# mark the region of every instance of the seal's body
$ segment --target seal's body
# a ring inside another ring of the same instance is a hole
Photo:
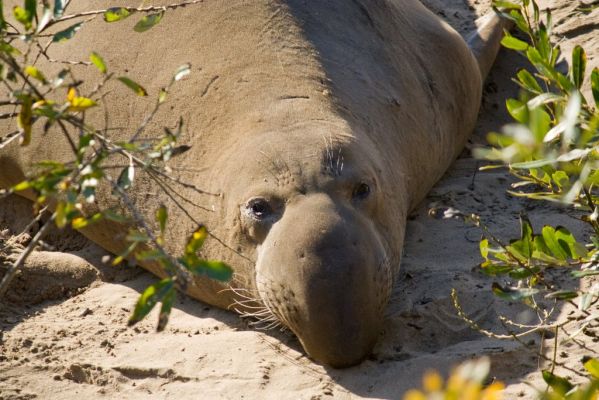
[[[170,79],[173,70],[190,61],[194,72],[173,90],[173,110],[162,109],[152,127],[172,126],[180,113],[188,123],[181,141],[192,148],[170,163],[180,178],[219,196],[183,191],[198,207],[191,210],[195,219],[206,223],[219,240],[208,240],[203,256],[228,262],[236,270],[235,290],[201,277],[189,292],[193,297],[224,308],[234,306],[241,293],[265,312],[292,330],[313,359],[338,367],[355,364],[370,352],[380,330],[383,315],[399,265],[407,213],[425,194],[456,157],[473,128],[480,103],[482,79],[496,53],[498,25],[491,22],[473,37],[474,53],[455,31],[415,0],[340,1],[254,0],[209,1],[167,13],[163,22],[141,36],[131,30],[132,20],[109,26],[96,20],[83,28],[73,40],[53,47],[52,58],[84,59],[92,49],[104,56],[110,69],[123,68],[153,94]],[[68,147],[57,133],[41,137],[36,133],[29,148],[10,147],[0,150],[0,185],[6,187],[21,181],[34,160],[71,158]],[[130,193],[134,204],[150,218],[161,203],[169,205],[170,223],[167,238],[172,250],[178,251],[195,225],[150,179],[139,177]],[[136,127],[154,104],[133,102],[129,93],[117,85],[103,102],[108,110],[110,128]],[[123,227],[104,221],[85,229],[83,234],[113,253],[123,250]],[[90,68],[75,72],[92,86],[98,74]],[[127,139],[132,129],[108,129],[112,140]],[[108,192],[97,195],[102,208],[115,202]],[[103,115],[97,116],[96,128],[102,128]],[[146,265],[154,274],[164,274],[154,266]],[[93,5],[101,9],[105,2],[97,1]]]

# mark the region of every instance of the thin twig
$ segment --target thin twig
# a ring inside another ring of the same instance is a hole
[[[4,276],[0,284],[0,298],[2,298],[6,292],[11,282],[15,276],[18,271],[24,263],[24,262],[33,250],[39,241],[45,234],[49,229],[53,223],[57,213],[54,213],[49,220],[44,223],[44,224],[36,234],[28,245],[19,256],[17,260],[12,264]]]
[[[0,139],[0,150],[5,147],[10,143],[15,140],[21,137],[23,135],[18,131],[14,131],[1,138]]]
[[[46,206],[40,210],[36,216],[36,217],[31,220],[21,232],[21,233],[16,236],[19,236],[28,232],[33,226],[35,224],[40,221],[42,217],[47,210],[47,206]],[[7,247],[11,245],[9,242],[7,245],[1,248],[0,247],[0,251],[4,251]]]
[[[175,9],[180,7],[184,7],[188,5],[198,4],[203,2],[203,0],[191,0],[177,3],[164,6],[131,7],[117,7],[126,10],[130,12],[136,12],[147,13],[161,11],[165,11],[169,9]],[[104,14],[111,9],[105,9],[81,12],[75,14],[65,15],[49,24],[46,27],[59,23],[78,18],[89,16],[95,16]]]

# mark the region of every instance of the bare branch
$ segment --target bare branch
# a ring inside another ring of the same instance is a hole
[[[118,7],[124,9],[130,12],[150,13],[151,12],[165,11],[170,9],[174,9],[204,2],[202,0],[190,0],[163,6],[132,7]],[[52,25],[70,20],[84,17],[89,16],[95,16],[103,14],[111,9],[102,9],[100,10],[86,11],[69,15],[65,15],[58,19],[47,25],[47,27]]]
[[[49,229],[53,223],[56,216],[55,212],[48,221],[46,221],[39,231],[36,234],[28,245],[19,256],[17,260],[13,263],[4,276],[0,284],[0,298],[2,298],[6,292],[11,282],[15,276],[18,271],[24,263],[26,259],[30,254],[41,239]],[[39,212],[38,217],[43,213]]]

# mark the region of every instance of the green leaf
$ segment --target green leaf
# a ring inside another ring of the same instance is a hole
[[[200,275],[205,275],[213,279],[221,281],[227,281],[231,279],[233,272],[232,268],[226,264],[220,261],[213,261],[201,260],[196,257],[192,260],[186,257],[182,261],[193,274]]]
[[[544,242],[547,247],[555,257],[561,260],[568,260],[568,254],[559,242],[556,236],[556,231],[553,227],[549,226],[544,226],[542,230],[542,235]]]
[[[552,78],[556,76],[556,72],[553,68],[549,67],[537,49],[531,46],[526,52],[527,57],[529,60],[535,67],[540,74],[546,76],[544,77]],[[567,84],[571,86],[571,82],[566,78]]]
[[[114,8],[109,8],[103,15],[105,22],[116,22],[124,19],[130,16],[131,12],[125,8],[121,7],[112,7]]]
[[[587,58],[586,54],[583,48],[579,44],[573,49],[572,58],[572,65],[571,70],[572,76],[572,80],[576,88],[580,89],[584,80],[584,76],[586,68]]]
[[[570,92],[574,90],[574,86],[571,81],[571,80],[566,77],[566,76],[559,72],[555,71],[554,76],[558,83],[558,85],[562,91],[566,92]]]
[[[84,22],[79,22],[62,31],[58,32],[53,36],[52,41],[56,43],[65,41],[71,39],[81,27],[83,23]]]
[[[573,234],[568,231],[565,227],[560,226],[556,227],[555,236],[559,243],[564,249],[565,252],[569,254],[571,258],[581,258],[587,256],[588,252],[581,244],[577,242]]]
[[[18,55],[22,54],[19,50],[7,43],[2,40],[0,40],[0,52],[1,52],[12,55],[14,54]]]
[[[506,100],[506,107],[511,116],[517,121],[521,123],[526,123],[528,119],[528,109],[526,106],[526,104],[518,100],[510,98]]]
[[[159,224],[159,226],[161,233],[165,233],[164,232],[166,228],[166,224],[168,217],[168,212],[166,206],[162,205],[160,205],[160,206],[156,211],[156,215],[155,213],[156,220]]]
[[[132,229],[132,231],[131,229],[126,237],[126,240],[130,242],[146,242],[150,240],[150,237],[144,233],[140,231]]]
[[[161,88],[159,92],[158,101],[161,105],[165,100],[166,102],[167,92],[164,88]]]
[[[479,248],[481,256],[486,260],[488,259],[489,247],[489,243],[488,239],[485,238],[481,240],[479,244]]]
[[[532,132],[537,143],[542,143],[546,135],[550,128],[551,124],[551,116],[543,109],[541,107],[530,110],[529,115],[529,122],[530,128]]]
[[[128,322],[128,325],[131,326],[142,320],[153,308],[157,302],[162,300],[170,291],[174,291],[174,284],[172,278],[165,278],[159,282],[148,287],[139,298],[137,302],[133,313]]]
[[[554,182],[557,187],[561,189],[563,187],[568,185],[570,180],[570,178],[567,173],[561,170],[559,170],[554,173],[551,176],[552,181]]]
[[[93,51],[90,55],[90,59],[91,61],[97,68],[102,74],[106,74],[107,70],[105,63],[102,57],[98,54],[94,52]]]
[[[21,146],[26,146],[30,144],[31,138],[31,134],[33,121],[32,116],[32,100],[31,96],[27,95],[22,102],[20,110],[17,116],[17,125],[21,134],[20,142]]]
[[[530,32],[530,29],[525,19],[520,10],[511,10],[509,13],[510,19],[515,22],[516,26],[523,32]]]
[[[165,253],[157,249],[153,249],[151,250],[141,251],[136,253],[135,256],[137,260],[142,261],[152,261],[161,260],[165,258]]]
[[[124,261],[125,257],[126,257],[132,252],[133,252],[140,242],[141,241],[133,241],[128,247],[125,251],[116,257],[114,259],[111,264],[112,266],[116,266],[117,265]]]
[[[584,363],[584,367],[595,379],[599,379],[599,360],[594,358],[591,358],[585,362]]]
[[[592,72],[591,75],[591,84],[593,96],[595,103],[596,107],[599,108],[599,68],[595,67]]]
[[[63,15],[64,11],[65,0],[55,0],[54,2],[54,6],[53,15],[55,19],[57,19],[61,17]]]
[[[513,266],[502,263],[493,263],[490,261],[486,261],[479,265],[484,273],[491,276],[502,275],[508,273],[513,270]]]
[[[140,85],[129,78],[123,76],[116,78],[132,90],[139,96],[147,96],[147,91]]]
[[[529,257],[524,253],[527,249],[522,240],[513,240],[506,248],[509,254],[520,262],[525,263],[527,262]]]
[[[129,218],[124,215],[121,214],[109,209],[103,211],[103,214],[105,218],[111,221],[121,223],[125,223],[129,221]]]
[[[102,213],[97,213],[92,216],[93,217],[87,218],[81,217],[77,217],[72,220],[71,224],[73,229],[80,229],[84,228],[101,220],[103,216]]]
[[[535,93],[541,93],[542,89],[535,78],[530,72],[525,69],[521,69],[517,74],[518,80],[523,87],[529,91]]]
[[[193,233],[188,240],[184,251],[185,255],[194,255],[202,246],[204,242],[207,237],[208,232],[205,226],[201,225]]]
[[[71,89],[68,98],[69,104],[68,111],[73,112],[77,112],[84,111],[92,107],[97,106],[97,104],[94,100],[84,97],[80,97],[73,94],[75,92]]]
[[[549,65],[553,67],[552,58],[552,48],[547,31],[545,25],[541,22],[538,27],[538,31],[536,48],[538,49],[541,56],[545,61]]]
[[[526,268],[520,267],[509,271],[509,276],[513,279],[525,279],[539,272],[539,268],[538,267],[534,268]]]
[[[133,28],[135,32],[141,33],[147,31],[160,22],[165,12],[159,12],[161,13],[149,14],[141,18],[141,19]]]
[[[4,11],[3,0],[0,0],[0,30],[2,30],[6,29],[6,21],[4,15]]]
[[[520,241],[522,242],[522,246],[520,250],[525,257],[530,258],[532,254],[533,242],[533,229],[529,219],[526,215],[521,214],[520,217],[521,232],[521,236]]]
[[[503,287],[497,283],[495,281],[492,285],[492,290],[494,294],[501,298],[512,301],[517,301],[525,299],[530,297],[537,293],[538,293],[538,289],[530,288],[519,288]]]
[[[551,299],[564,300],[569,300],[578,297],[578,293],[574,291],[563,290],[559,290],[548,294],[544,297]]]
[[[26,30],[27,30],[31,29],[32,25],[33,15],[27,9],[17,6],[16,5],[13,9],[13,14],[15,19],[23,25]]]
[[[554,391],[563,396],[573,388],[573,385],[566,379],[562,377],[556,375],[552,373],[548,370],[543,370],[542,373],[543,378],[545,381]]]
[[[173,289],[167,292],[162,299],[162,303],[158,321],[157,330],[159,332],[163,331],[167,324],[171,311],[173,303],[176,297],[176,290]]]
[[[24,72],[25,74],[34,78],[42,82],[43,83],[47,83],[47,81],[43,73],[37,68],[33,66],[29,66],[25,67]]]
[[[61,201],[57,205],[55,209],[55,219],[54,221],[57,227],[61,229],[65,227],[67,222],[66,210],[65,203]]]
[[[510,164],[510,167],[516,169],[527,169],[536,168],[552,164],[556,162],[556,160],[546,159],[539,159],[541,160],[536,160],[517,163]]]
[[[507,10],[512,9],[519,10],[521,6],[518,4],[513,2],[507,1],[494,1],[492,5],[500,9]]]
[[[506,35],[501,41],[501,44],[506,48],[518,51],[525,51],[529,48],[529,44],[525,42],[510,35]]]
[[[31,15],[31,19],[33,20],[37,15],[37,0],[25,0],[24,2],[24,6],[27,13]]]
[[[126,190],[130,188],[132,186],[134,178],[135,173],[135,169],[133,165],[129,165],[129,166],[124,168],[121,172],[117,180],[117,184],[121,189]]]

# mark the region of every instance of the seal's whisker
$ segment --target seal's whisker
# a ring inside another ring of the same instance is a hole
[[[248,304],[257,303],[257,302],[262,303],[260,299],[251,298],[247,298],[249,299],[238,301],[239,300],[235,300],[235,303],[240,305],[244,305]],[[251,307],[258,308],[254,306],[249,306],[247,307]]]
[[[230,286],[228,287],[223,289],[218,293],[227,292],[229,291],[232,292],[239,297],[246,300],[251,300],[260,301],[260,297],[257,291],[255,291],[243,288]]]
[[[259,320],[260,321],[262,321],[261,317],[262,318],[270,318],[272,315],[269,310],[266,310],[266,309],[259,312],[254,312],[252,313],[246,312],[242,314],[242,318],[255,318]]]
[[[281,325],[280,321],[277,320],[270,324],[266,326],[262,327],[257,327],[255,328],[259,330],[263,330],[265,331],[273,329]]]
[[[266,310],[266,308],[264,305],[254,306],[256,305],[250,306],[248,305],[238,301],[234,301],[234,304],[244,308],[245,309],[262,310]]]

